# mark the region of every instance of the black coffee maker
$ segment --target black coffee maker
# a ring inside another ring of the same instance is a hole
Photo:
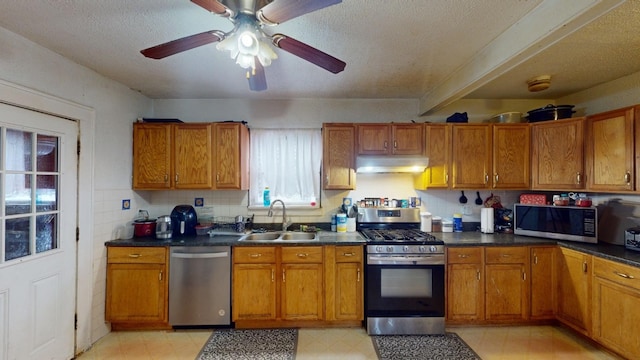
[[[173,227],[173,236],[183,236],[196,235],[197,215],[195,209],[190,205],[177,205],[172,211],[171,216],[170,214]]]

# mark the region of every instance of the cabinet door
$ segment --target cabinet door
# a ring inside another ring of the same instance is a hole
[[[484,295],[483,268],[481,264],[449,264],[447,267],[447,298],[446,302],[447,310],[447,321],[467,323],[469,322],[480,321],[484,319]]]
[[[212,166],[211,154],[212,148],[212,143],[211,124],[183,124],[179,125],[175,125],[174,133],[175,145],[175,153],[174,160],[175,168],[174,183],[176,189],[209,189],[213,187]]]
[[[335,316],[336,320],[363,320],[363,295],[362,268],[362,264],[353,262],[336,263],[335,284]]]
[[[561,253],[559,257],[558,276],[558,299],[557,318],[561,321],[578,331],[589,336],[591,325],[591,319],[590,315],[591,309],[591,256],[583,253],[564,248],[561,248]]]
[[[425,154],[429,161],[429,166],[424,172],[416,177],[416,189],[422,189],[449,188],[449,177],[451,158],[451,126],[446,124],[425,124],[425,135],[426,139],[425,144],[426,149]]]
[[[172,161],[172,129],[171,125],[165,124],[155,124],[133,123],[133,189],[168,189],[172,187],[173,174]]]
[[[106,320],[117,323],[122,322],[167,322],[167,308],[166,304],[167,294],[167,283],[166,268],[164,264],[111,263],[107,265],[106,314]]]
[[[528,293],[526,283],[526,270],[524,264],[488,264],[485,268],[485,291],[486,295],[485,300],[485,317],[487,321],[498,320],[512,320],[514,321],[527,319],[528,312],[527,303]]]
[[[263,264],[235,264],[233,267],[233,305],[232,312],[234,321],[241,320],[275,320],[277,315],[276,312],[276,265],[265,263]]]
[[[215,189],[229,189],[244,190],[248,189],[249,167],[248,158],[249,144],[249,136],[248,129],[243,124],[237,123],[216,123],[213,128],[214,134],[213,166],[215,175]]]
[[[391,124],[392,149],[392,153],[396,155],[424,155],[424,133],[422,124]]]
[[[355,129],[353,125],[341,125],[325,124],[323,127],[323,164],[324,186],[324,190],[351,190],[355,189],[355,161],[354,157],[355,139]]]
[[[282,264],[281,285],[281,313],[282,319],[289,320],[322,320],[324,316],[323,310],[324,306],[323,297],[323,269],[322,264],[315,263],[313,264]]]
[[[585,187],[584,176],[584,118],[573,118],[560,120],[535,123],[531,125],[532,133],[532,189],[541,190],[570,189],[580,189]]]
[[[531,287],[531,306],[530,319],[554,319],[555,315],[555,305],[557,301],[557,295],[556,286],[557,282],[556,277],[557,273],[556,268],[556,253],[557,249],[554,245],[550,247],[533,247],[530,249],[531,255],[530,273]]]
[[[493,168],[492,179],[494,188],[505,189],[529,189],[530,185],[530,129],[529,124],[504,124],[502,125],[492,125],[493,133]]]
[[[589,190],[600,191],[633,190],[634,178],[634,134],[633,130],[634,120],[634,108],[630,107],[588,117],[587,118],[587,138],[586,155],[588,175],[587,180],[587,186]]]
[[[599,342],[630,359],[640,359],[640,337],[631,335],[640,331],[640,268],[629,266],[599,258],[594,257],[593,300],[593,338]]]
[[[452,173],[453,179],[452,184],[452,188],[468,189],[481,189],[489,186],[489,174],[491,170],[491,151],[492,147],[491,134],[491,127],[484,124],[479,125],[471,124],[454,125],[452,136]]]
[[[358,155],[386,155],[391,153],[391,143],[389,126],[386,124],[357,124],[358,134]]]

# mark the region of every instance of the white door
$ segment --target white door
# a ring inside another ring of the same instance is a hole
[[[76,283],[77,169],[77,147],[78,127],[76,122],[0,103],[0,240],[0,350],[0,359],[71,359],[74,355],[74,326]]]

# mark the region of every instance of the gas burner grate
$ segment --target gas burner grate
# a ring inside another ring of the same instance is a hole
[[[382,241],[405,242],[439,242],[433,235],[417,230],[409,229],[366,229],[361,231],[362,233],[368,241]]]

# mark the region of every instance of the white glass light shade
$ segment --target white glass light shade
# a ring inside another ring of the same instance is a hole
[[[268,42],[263,40],[267,37],[258,29],[254,22],[242,21],[224,39],[217,44],[218,50],[228,51],[231,58],[236,60],[237,64],[246,69],[250,68],[255,69],[256,56],[263,66],[269,66],[272,60],[277,58],[276,54],[273,50]]]

